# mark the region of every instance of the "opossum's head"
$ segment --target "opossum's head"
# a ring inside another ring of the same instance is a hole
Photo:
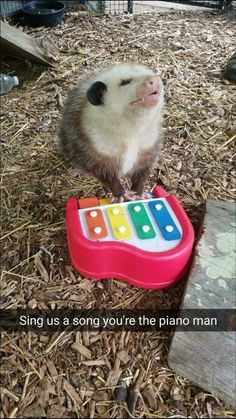
[[[114,116],[129,117],[132,113],[136,115],[142,113],[146,114],[156,108],[162,108],[163,102],[163,85],[161,79],[153,73],[153,71],[140,64],[117,64],[105,71],[98,74],[91,82],[87,90],[86,94],[89,105],[103,109]]]

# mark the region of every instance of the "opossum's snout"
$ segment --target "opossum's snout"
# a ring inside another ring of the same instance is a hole
[[[146,107],[150,107],[154,106],[158,103],[161,92],[162,94],[163,88],[163,84],[161,78],[156,76],[149,76],[145,78],[145,79],[141,84],[137,90],[136,95],[136,99],[130,103],[132,104],[130,105],[137,106]]]

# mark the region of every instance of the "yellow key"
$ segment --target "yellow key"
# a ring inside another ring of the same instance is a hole
[[[99,202],[99,204],[100,206],[107,205],[111,204],[111,198],[102,198],[98,200]]]
[[[112,231],[114,236],[117,240],[125,240],[131,238],[132,234],[132,230],[131,229],[123,207],[121,206],[116,205],[112,205],[106,209],[111,226]]]

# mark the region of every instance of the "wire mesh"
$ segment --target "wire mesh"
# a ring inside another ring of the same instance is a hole
[[[10,1],[1,0],[0,3],[0,14],[1,18],[5,18],[9,16],[13,16],[19,12],[22,8],[29,0]]]
[[[127,12],[132,13],[133,9],[133,1],[106,1],[105,4],[105,12],[108,14],[119,14],[125,12]]]
[[[101,13],[105,13],[115,15],[125,13],[127,12],[132,13],[133,7],[133,0],[125,0],[121,1],[117,0],[83,0],[77,1],[63,1],[66,7],[67,12],[68,11],[73,11],[77,8],[75,7],[82,7],[80,6],[86,7],[87,10],[93,12]]]
[[[104,13],[114,15],[118,15],[124,13],[133,13],[133,7],[135,2],[132,0],[126,0],[121,1],[117,0],[72,0],[61,0],[64,4],[67,12],[79,10],[86,10],[99,13]],[[176,3],[180,3],[189,5],[204,6],[224,11],[231,9],[235,11],[235,0],[168,0],[168,2]],[[0,17],[5,18],[9,16],[13,16],[20,12],[23,6],[32,0],[0,0]],[[145,6],[146,1],[139,1],[136,3],[141,3]],[[155,0],[155,3],[158,4],[158,0]],[[49,0],[40,0],[43,1],[51,1]]]
[[[99,13],[117,14],[121,14],[125,12],[132,12],[132,5],[133,1],[129,0],[124,1],[120,1],[114,0],[115,1],[97,0],[61,0],[64,4],[67,12],[79,10],[86,10]],[[25,4],[32,0],[0,0],[0,15],[2,19],[9,16],[13,16],[19,13]],[[40,0],[43,1],[51,1],[49,0]]]

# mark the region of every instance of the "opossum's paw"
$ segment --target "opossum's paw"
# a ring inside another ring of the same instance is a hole
[[[145,199],[149,199],[153,196],[149,193],[145,192],[143,192],[140,197],[141,200]]]
[[[141,199],[139,195],[134,191],[126,191],[124,195],[124,200],[127,201],[134,201],[140,199]]]
[[[113,203],[122,203],[126,201],[130,201],[134,200],[133,198],[135,194],[135,192],[131,191],[125,191],[124,194],[120,195],[117,197],[113,197],[111,201]]]
[[[124,200],[129,201],[133,201],[140,200],[149,199],[151,198],[151,194],[144,192],[141,194],[136,193],[138,192],[131,191],[127,191],[124,196],[125,196],[126,199]]]
[[[121,195],[117,197],[112,197],[111,202],[112,204],[117,203],[121,203],[125,201],[124,196],[125,195]]]
[[[83,173],[83,171],[78,169],[73,168],[69,168],[68,171],[68,175],[72,177],[78,177],[82,175]]]
[[[138,194],[134,191],[130,191],[126,190],[123,194],[118,197],[115,197],[112,199],[112,203],[121,203],[127,201],[134,201],[139,200],[148,199],[152,196],[150,194],[145,192],[141,194]]]

